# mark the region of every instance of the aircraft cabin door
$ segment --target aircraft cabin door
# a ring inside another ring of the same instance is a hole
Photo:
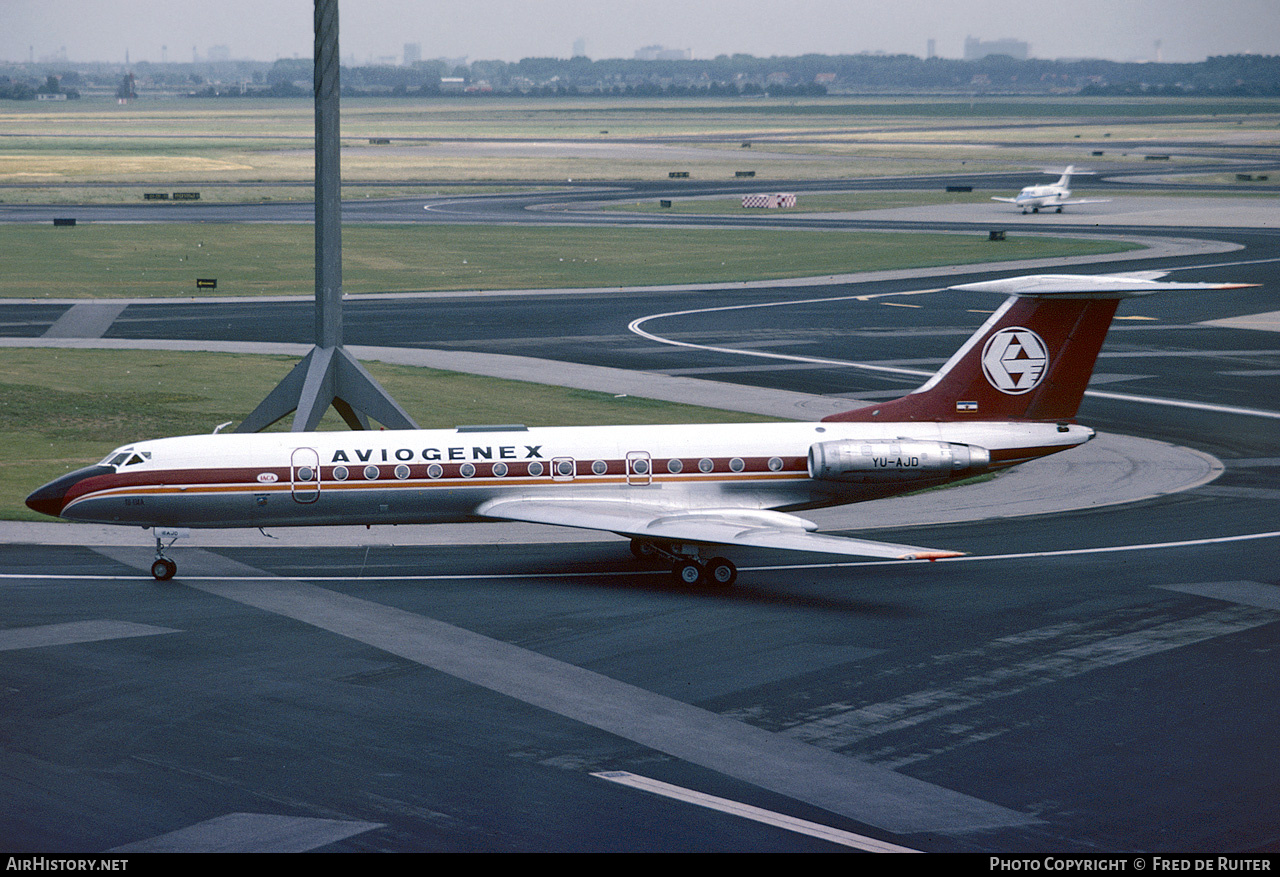
[[[312,503],[317,501],[320,489],[320,463],[318,452],[311,448],[297,448],[291,453],[290,468],[290,475],[292,498],[299,503]]]
[[[553,481],[573,481],[576,474],[576,463],[574,459],[569,457],[556,457],[551,460],[551,472]]]
[[[626,468],[627,484],[632,485],[647,485],[652,483],[652,461],[649,453],[644,451],[633,451],[626,454]]]

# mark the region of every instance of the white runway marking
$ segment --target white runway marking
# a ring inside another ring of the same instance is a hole
[[[594,773],[592,776],[652,793],[748,819],[868,852],[911,853],[919,851],[874,839],[723,798],[709,795],[624,771]]]
[[[1112,400],[1199,410],[1211,412],[1275,419],[1280,419],[1280,412],[1249,408],[1153,397],[1088,390],[1086,395],[1098,398],[1103,398]]]
[[[878,566],[912,563],[939,563],[978,562],[1125,552],[1153,550],[1223,544],[1280,537],[1280,531],[1179,541],[1085,548],[1013,553],[1000,555],[971,555],[943,558],[933,561],[879,561],[834,562],[810,564],[778,565],[763,567],[741,567],[742,570],[783,570]]]
[[[829,297],[704,308],[656,314],[638,318],[628,325],[628,329],[635,334],[658,343],[713,352],[754,356],[763,358],[852,368],[917,377],[929,377],[932,373],[919,370],[875,365],[816,357],[771,353],[763,351],[705,345],[679,341],[652,334],[639,327],[650,320],[705,313],[787,306],[849,300],[865,301],[888,296],[927,294],[942,291],[942,287],[927,289],[890,293]]]
[[[780,564],[739,567],[743,571],[792,570],[937,563],[980,562],[1166,549],[1252,541],[1280,537],[1280,530],[1260,533],[1166,542],[1014,553],[997,555],[969,555],[932,560],[892,560],[844,561],[798,564]],[[652,575],[670,576],[669,570],[638,570],[632,569],[575,572],[403,575],[371,575],[366,577],[380,581],[461,581],[562,579],[582,577],[601,578]],[[115,581],[137,582],[151,577],[90,574],[60,574],[0,573],[0,580],[56,581],[63,580]],[[273,581],[281,577],[264,573],[256,575],[182,576],[186,581]],[[354,576],[324,576],[307,574],[305,578],[308,582],[354,581]],[[131,555],[144,556],[145,550],[122,548],[120,557]]]

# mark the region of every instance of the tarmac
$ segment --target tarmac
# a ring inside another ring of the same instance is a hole
[[[876,220],[891,222],[972,223],[992,227],[1000,225],[1010,231],[1035,230],[1036,224],[1073,225],[1094,228],[1102,226],[1212,228],[1275,228],[1280,226],[1280,198],[1267,194],[1222,197],[1189,194],[1180,196],[1123,195],[1107,202],[1065,207],[1060,214],[1048,208],[1036,214],[1022,214],[1020,208],[1001,202],[959,204],[880,209],[846,213],[791,214],[810,218]],[[1093,197],[1089,193],[1077,192],[1074,197]]]

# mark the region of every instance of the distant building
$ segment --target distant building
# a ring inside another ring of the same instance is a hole
[[[667,61],[676,60],[691,60],[691,49],[669,49],[660,45],[652,45],[636,50],[634,60],[663,60]]]
[[[413,66],[421,62],[422,58],[420,43],[405,43],[403,49],[403,62],[404,66]]]
[[[970,36],[965,38],[964,51],[964,60],[978,60],[991,55],[1005,55],[1018,60],[1027,60],[1029,52],[1029,43],[1012,39],[1005,39],[986,41]]]

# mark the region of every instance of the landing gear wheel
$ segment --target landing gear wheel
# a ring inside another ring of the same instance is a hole
[[[718,557],[711,560],[707,566],[706,573],[708,581],[717,585],[727,587],[731,585],[736,581],[737,572],[736,565],[724,558]]]
[[[691,560],[678,562],[674,568],[674,572],[678,580],[687,585],[694,585],[703,580],[704,572],[702,567],[696,562]]]
[[[157,558],[153,563],[151,567],[151,573],[156,580],[161,581],[167,581],[173,578],[176,572],[177,567],[175,562],[167,558]]]

